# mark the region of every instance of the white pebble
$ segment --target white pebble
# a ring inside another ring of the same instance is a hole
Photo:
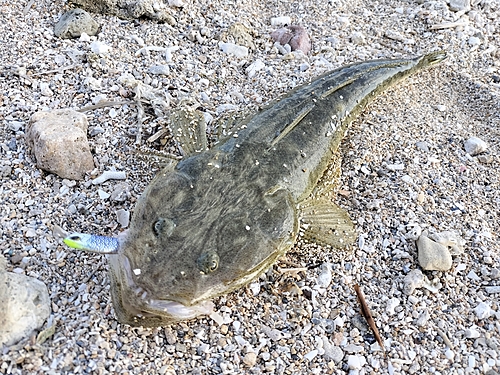
[[[447,247],[440,244],[432,240],[423,234],[419,238],[416,243],[418,251],[418,261],[421,267],[425,270],[434,270],[445,271],[449,270],[452,266],[452,257]]]
[[[481,278],[472,270],[467,274],[467,278],[468,278],[475,281],[481,281]]]
[[[448,348],[445,352],[445,355],[448,360],[452,361],[454,358],[455,354],[452,350]]]
[[[477,137],[472,137],[465,141],[464,146],[466,151],[469,155],[474,156],[481,153],[485,151],[488,147],[487,143]]]
[[[271,25],[273,26],[277,26],[290,25],[291,23],[291,18],[288,16],[280,16],[276,17],[272,17],[271,20]]]
[[[479,320],[480,319],[488,319],[491,314],[491,310],[490,306],[486,303],[484,302],[482,302],[478,304],[474,310],[475,313]]]
[[[218,312],[214,311],[212,312],[211,312],[209,316],[213,320],[220,326],[224,323],[224,319]]]
[[[406,226],[407,231],[405,238],[408,240],[414,240],[414,241],[418,240],[418,239],[422,233],[422,229],[421,226],[415,223],[411,223]]]
[[[252,78],[256,73],[258,71],[264,68],[265,66],[264,62],[262,60],[258,59],[246,68],[246,72],[249,78]]]
[[[43,96],[52,96],[53,94],[53,92],[50,88],[48,83],[46,82],[40,82],[39,87],[40,87],[40,91]]]
[[[83,32],[82,32],[79,39],[82,42],[90,42],[90,37],[87,33]]]
[[[252,367],[256,364],[257,356],[254,352],[249,352],[244,356],[243,361],[247,366]]]
[[[468,358],[468,367],[474,369],[476,365],[476,361],[474,356],[473,355],[469,355]]]
[[[348,27],[350,24],[349,18],[345,16],[341,16],[337,17],[337,22],[344,28]]]
[[[91,181],[95,185],[103,183],[108,180],[111,179],[119,179],[121,180],[126,179],[126,173],[123,171],[106,171],[102,173],[102,175]]]
[[[172,52],[174,52],[178,50],[180,48],[177,46],[171,46],[173,47],[169,47],[165,48],[165,60],[167,63],[171,63],[172,61]]]
[[[329,263],[323,263],[320,268],[321,270],[320,274],[318,276],[317,280],[317,284],[319,287],[326,288],[331,284],[332,278],[331,267]]]
[[[403,291],[404,289],[405,294],[410,295],[414,292],[414,290],[423,286],[425,278],[423,274],[419,269],[416,269],[411,271],[408,275],[406,275],[403,282],[404,282],[404,286]]]
[[[354,31],[351,35],[351,39],[352,43],[359,45],[362,45],[366,43],[365,37],[364,37],[363,33]]]
[[[391,361],[388,361],[388,372],[390,375],[394,375],[395,371],[394,367]]]
[[[210,98],[206,92],[201,92],[200,95],[201,100],[206,103],[210,102]],[[204,112],[204,114],[206,113],[208,112]],[[212,118],[213,120],[213,117]]]
[[[405,165],[401,163],[402,164],[387,164],[386,167],[389,170],[393,171],[404,170],[405,166]]]
[[[336,329],[337,328],[342,328],[344,323],[344,319],[342,318],[343,317],[337,316],[334,321]]]
[[[156,75],[167,75],[170,73],[170,69],[168,65],[154,65],[156,66],[151,66],[148,70],[149,73]]]
[[[317,356],[318,352],[318,350],[313,350],[304,355],[304,359],[310,360],[309,361],[313,359]]]
[[[487,286],[486,288],[485,286],[485,291],[490,294],[500,293],[500,286]]]
[[[396,298],[391,298],[387,303],[386,309],[386,313],[389,315],[394,315],[395,313],[395,308],[400,305],[400,300]]]
[[[458,264],[456,268],[456,272],[459,272],[465,270],[467,267],[467,265],[462,263],[460,264]]]
[[[302,72],[307,70],[311,67],[310,66],[309,64],[305,62],[305,63],[300,64],[299,69]]]
[[[416,352],[410,349],[408,352],[408,355],[409,359],[413,361],[416,358],[417,354]]]
[[[111,47],[102,42],[99,41],[95,41],[90,44],[90,48],[93,53],[99,54],[103,54],[109,52],[111,49]]]
[[[232,55],[238,58],[242,58],[248,56],[248,49],[247,47],[238,45],[233,43],[229,43],[219,42],[219,48],[225,53],[229,55]]]
[[[239,321],[235,320],[232,324],[235,331],[239,331],[240,327],[241,327],[241,323]]]
[[[477,46],[481,44],[481,40],[477,37],[472,36],[472,37],[469,38],[468,42],[471,47]]]
[[[411,176],[407,175],[405,175],[400,178],[405,182],[409,184],[413,184],[413,180]]]
[[[249,288],[254,296],[258,295],[260,291],[260,283],[256,282],[249,284]]]
[[[354,370],[359,370],[363,367],[366,362],[366,360],[363,356],[351,355],[348,358],[347,365],[349,369]]]
[[[168,0],[168,5],[174,7],[183,7],[185,5],[183,1],[181,0]]]
[[[110,196],[110,194],[101,189],[99,189],[98,192],[99,197],[104,200],[109,198]]]
[[[465,337],[468,338],[472,339],[479,338],[480,336],[480,332],[473,327],[470,328],[465,330]]]
[[[419,317],[416,322],[416,325],[420,327],[424,327],[429,319],[430,318],[430,314],[428,310],[426,309],[425,308]]]

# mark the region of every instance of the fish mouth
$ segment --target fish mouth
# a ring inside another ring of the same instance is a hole
[[[136,326],[140,325],[145,326],[154,326],[192,319],[202,315],[211,315],[214,311],[214,304],[210,301],[206,300],[189,306],[176,301],[150,298],[148,291],[136,284],[133,278],[133,271],[127,257],[121,254],[111,254],[107,256],[109,264],[109,269],[111,284],[111,293],[115,311],[120,322]]]

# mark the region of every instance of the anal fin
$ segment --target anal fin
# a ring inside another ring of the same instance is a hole
[[[301,227],[304,239],[324,245],[329,245],[337,249],[346,249],[353,244],[357,236],[352,222],[347,212],[331,201],[326,197],[308,198],[299,205],[300,213]]]

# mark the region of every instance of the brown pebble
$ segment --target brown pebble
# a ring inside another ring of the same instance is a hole
[[[310,52],[311,48],[311,42],[306,30],[303,26],[297,25],[292,25],[287,27],[281,28],[271,33],[271,38],[276,42],[282,45],[289,44],[292,51],[300,50],[306,55]]]
[[[257,357],[255,353],[253,352],[248,352],[243,359],[243,361],[247,366],[251,367],[255,365],[256,363]]]

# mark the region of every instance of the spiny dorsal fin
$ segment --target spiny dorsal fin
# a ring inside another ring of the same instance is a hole
[[[186,157],[205,150],[207,149],[206,123],[202,112],[190,107],[185,106],[172,111],[169,118],[170,126],[174,139],[178,142],[182,151]]]
[[[318,198],[308,198],[299,205],[300,212],[301,228],[303,232],[304,239],[325,245],[329,245],[337,249],[347,249],[356,239],[356,233],[352,222],[347,212],[325,197]]]

